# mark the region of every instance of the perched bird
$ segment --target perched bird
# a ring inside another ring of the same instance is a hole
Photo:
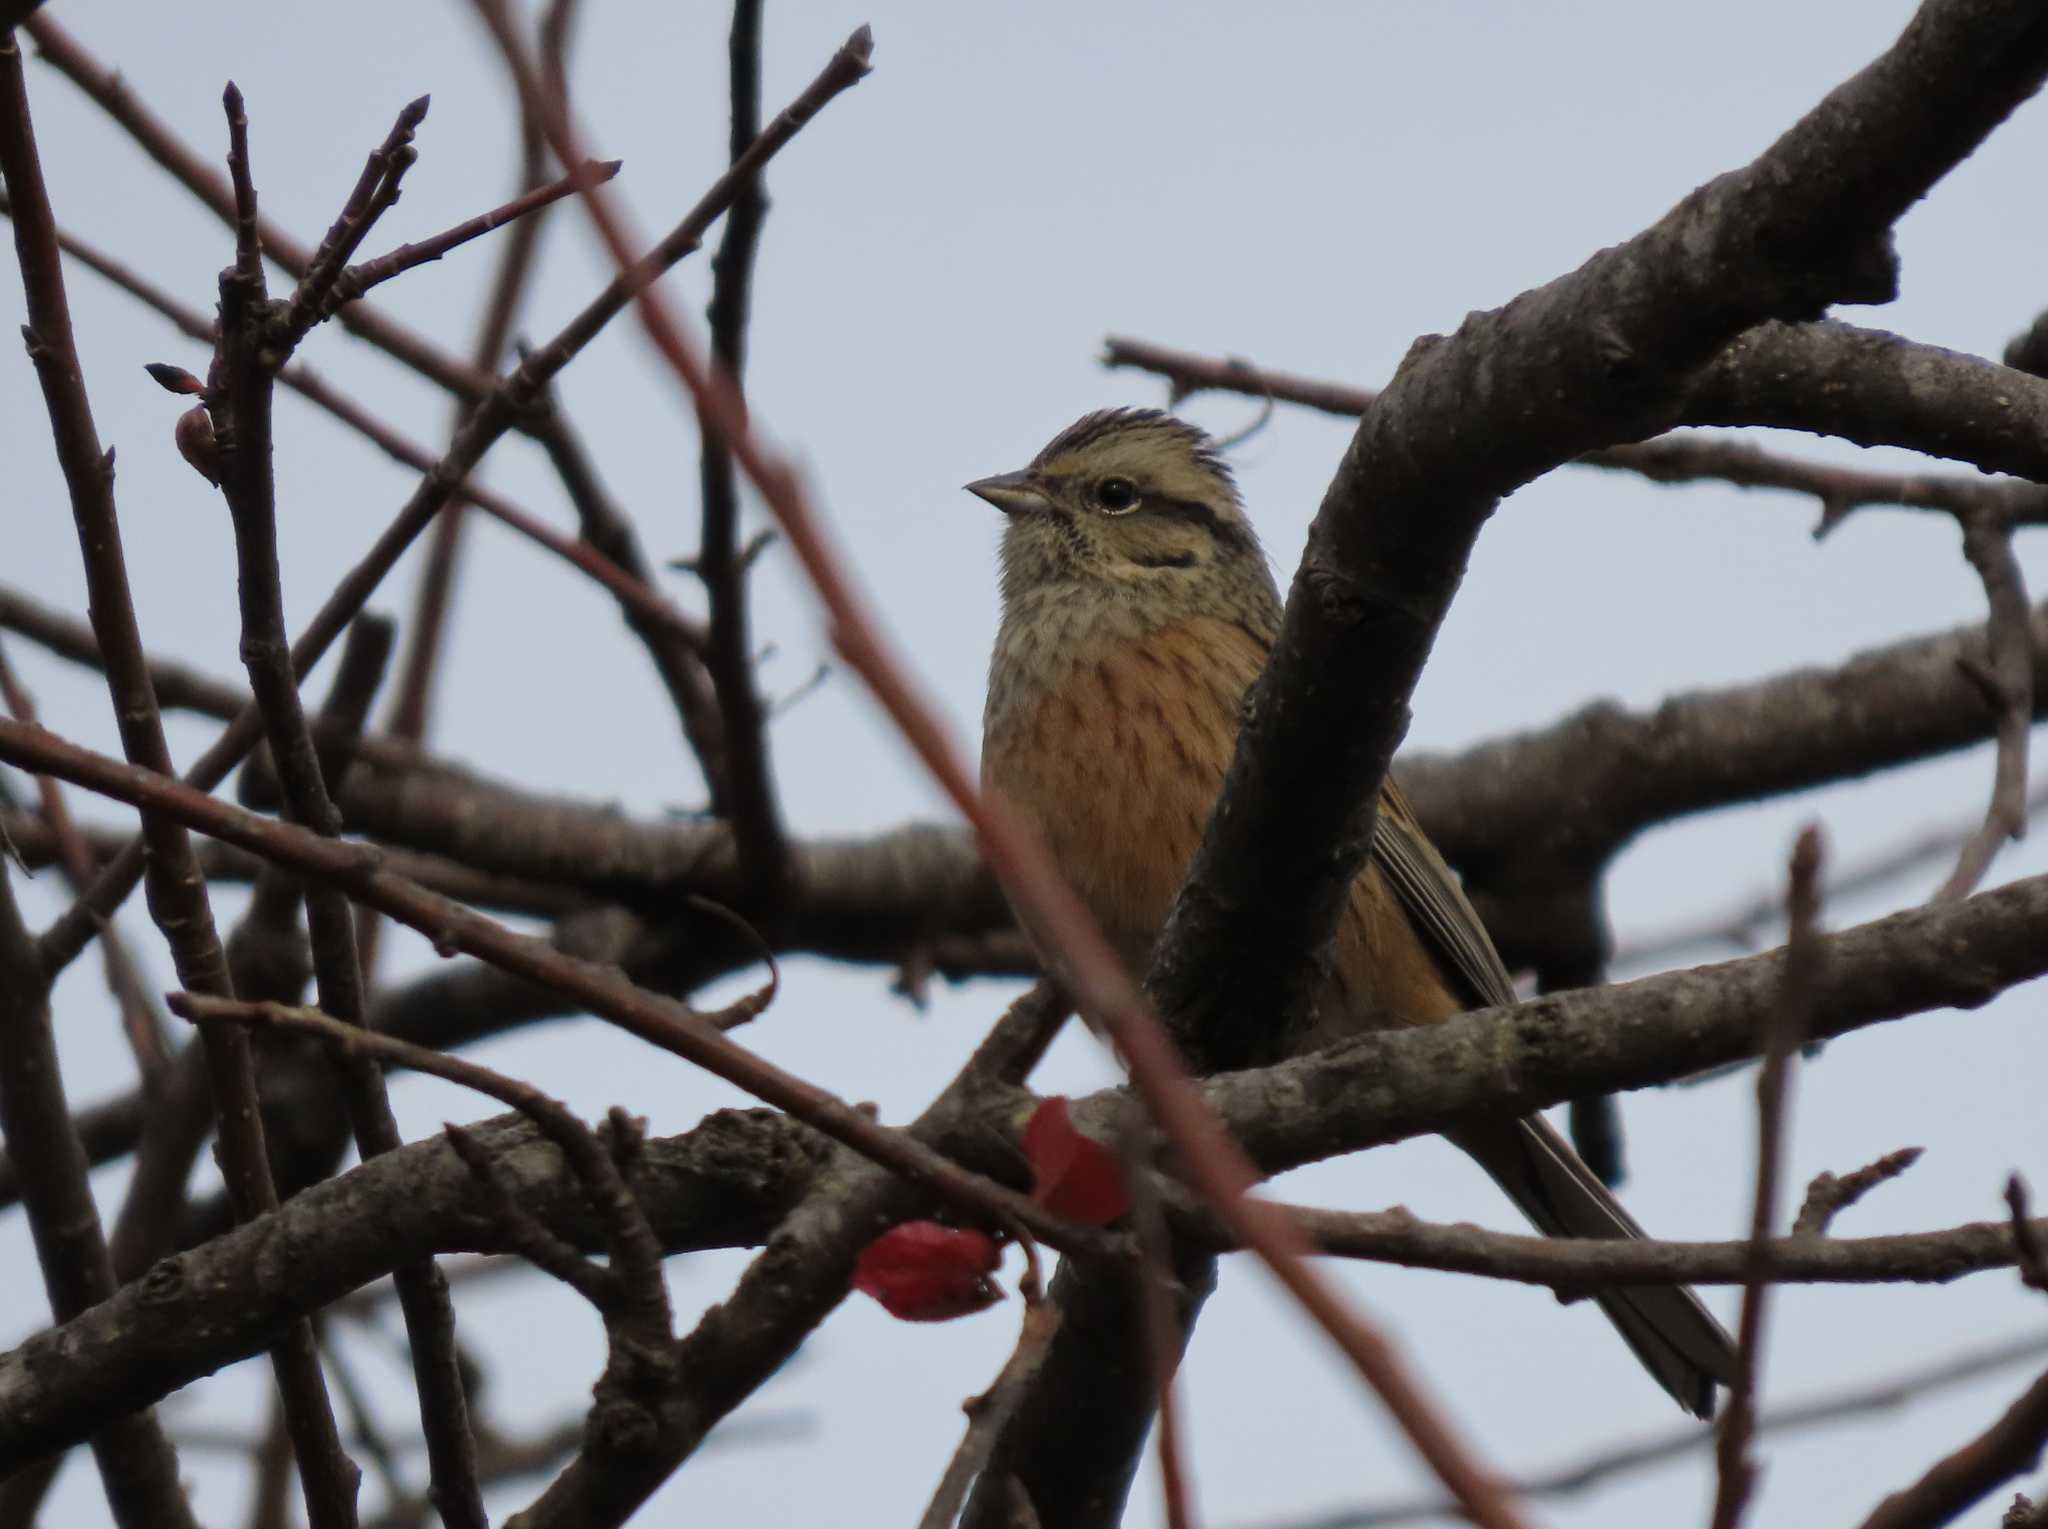
[[[983,776],[1035,830],[1133,972],[1143,974],[1152,945],[1197,849],[1233,753],[1243,699],[1264,665],[1282,614],[1277,590],[1229,470],[1202,431],[1157,410],[1092,412],[1056,436],[1026,467],[965,486],[1007,516],[1001,551],[1002,618],[992,660],[984,723]],[[1310,1029],[1283,1049],[1302,1050],[1366,1030],[1440,1022],[1466,1009],[1513,1003],[1511,978],[1457,881],[1390,780],[1382,789],[1372,855],[1352,888]],[[1450,1138],[1480,1163],[1541,1232],[1556,1237],[1642,1238],[1642,1230],[1553,1128],[1536,1116],[1463,1126]],[[1733,1367],[1730,1338],[1688,1289],[1645,1286],[1604,1291],[1597,1301],[1648,1371],[1688,1412],[1707,1418]]]

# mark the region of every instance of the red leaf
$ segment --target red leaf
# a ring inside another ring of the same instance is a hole
[[[1034,1174],[1033,1198],[1057,1216],[1085,1225],[1105,1225],[1126,1213],[1131,1203],[1116,1153],[1078,1131],[1071,1122],[1066,1098],[1052,1095],[1040,1103],[1024,1130],[1023,1145]]]
[[[971,1314],[1000,1301],[1004,1291],[989,1277],[1000,1263],[1000,1252],[993,1240],[980,1230],[952,1228],[928,1221],[902,1223],[865,1246],[856,1261],[853,1286],[878,1301],[891,1315],[905,1321],[941,1321]]]

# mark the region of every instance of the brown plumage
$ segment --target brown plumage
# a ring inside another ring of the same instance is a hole
[[[1201,431],[1158,411],[1114,410],[1088,415],[1053,439],[1026,469],[967,485],[1008,516],[1002,551],[1003,616],[993,656],[984,726],[983,775],[1036,830],[1121,955],[1139,974],[1196,850],[1231,759],[1243,697],[1263,666],[1280,618],[1278,594],[1229,472]],[[1439,1022],[1468,1008],[1513,1003],[1510,978],[1459,885],[1390,781],[1383,789],[1372,858],[1355,884],[1332,954],[1332,977],[1298,1050],[1368,1029]],[[1541,1231],[1555,1236],[1642,1237],[1641,1230],[1552,1128],[1534,1116],[1463,1128],[1452,1139],[1479,1162]],[[1688,1290],[1647,1287],[1606,1292],[1598,1302],[1647,1369],[1687,1410],[1705,1418],[1733,1363],[1730,1339]]]

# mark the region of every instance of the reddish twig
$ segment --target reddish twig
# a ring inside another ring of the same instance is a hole
[[[1156,1448],[1165,1521],[1169,1529],[1190,1529],[1195,1522],[1191,1501],[1191,1488],[1185,1467],[1186,1449],[1181,1427],[1176,1383],[1181,1349],[1181,1324],[1177,1317],[1172,1265],[1166,1228],[1158,1196],[1144,1175],[1131,1175],[1139,1181],[1133,1188],[1133,1219],[1141,1254],[1132,1276],[1139,1284],[1139,1299],[1157,1403]]]
[[[1716,1443],[1717,1484],[1711,1529],[1736,1529],[1754,1487],[1756,1467],[1747,1454],[1755,1426],[1769,1267],[1766,1246],[1775,1224],[1784,1146],[1789,1061],[1809,1029],[1819,956],[1817,923],[1822,852],[1819,830],[1810,826],[1800,833],[1791,858],[1787,902],[1789,923],[1780,1000],[1768,1019],[1757,1091],[1759,1117],[1756,1180],[1751,1230],[1752,1249],[1745,1276],[1730,1394]]]
[[[999,803],[980,794],[955,746],[888,650],[823,532],[793,468],[770,457],[751,430],[743,402],[727,378],[698,359],[658,291],[643,286],[634,293],[642,323],[709,425],[718,431],[772,509],[829,613],[835,646],[867,682],[904,736],[973,824],[987,859],[1043,948],[1058,952],[1081,1011],[1116,1041],[1155,1121],[1180,1153],[1194,1182],[1352,1360],[1441,1479],[1488,1529],[1521,1525],[1520,1516],[1421,1389],[1386,1338],[1351,1310],[1306,1260],[1309,1249],[1284,1218],[1245,1194],[1257,1175],[1196,1095],[1159,1021],[1078,899],[1059,877],[1043,847]],[[500,0],[474,0],[530,104],[541,100],[537,80]],[[636,269],[641,259],[601,188],[589,188],[582,199],[623,273]],[[572,162],[581,157],[570,124],[558,119],[546,123],[558,156]],[[849,45],[864,61],[871,42],[864,27]]]

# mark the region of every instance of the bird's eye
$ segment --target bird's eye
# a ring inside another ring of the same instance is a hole
[[[1132,481],[1121,477],[1108,477],[1097,483],[1094,492],[1094,500],[1098,508],[1109,514],[1127,513],[1137,507],[1139,500],[1138,490]]]

